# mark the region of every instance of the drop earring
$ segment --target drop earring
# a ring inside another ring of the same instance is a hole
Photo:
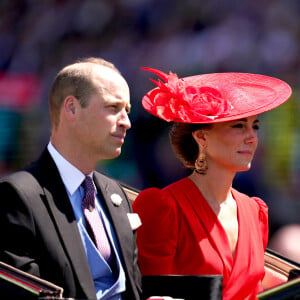
[[[206,174],[208,167],[207,163],[206,156],[205,152],[200,150],[200,153],[198,159],[196,159],[195,164],[195,169],[194,169],[196,173],[204,175],[205,174]]]

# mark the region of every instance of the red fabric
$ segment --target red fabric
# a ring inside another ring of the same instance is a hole
[[[268,232],[268,226],[267,207],[260,198],[251,198],[233,189],[232,193],[237,203],[239,228],[239,234],[235,258],[233,259],[226,233],[215,214],[192,181],[187,177],[161,190],[155,188],[147,189],[141,192],[133,204],[133,210],[141,217],[142,225],[137,232],[137,240],[139,252],[139,264],[143,275],[176,274],[196,275],[207,274],[223,274],[223,299],[230,300],[255,299],[258,292],[262,291],[261,283],[264,276],[264,252],[267,246]]]

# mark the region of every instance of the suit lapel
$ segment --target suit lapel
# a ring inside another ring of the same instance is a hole
[[[110,217],[112,223],[119,243],[120,253],[124,256],[121,256],[121,260],[125,263],[125,272],[132,274],[133,270],[132,271],[133,265],[132,263],[133,259],[133,255],[132,246],[134,243],[132,234],[129,235],[128,232],[132,232],[129,221],[127,216],[128,208],[128,201],[125,196],[123,192],[116,183],[111,181],[109,182],[107,178],[100,173],[94,172],[94,181],[97,188],[99,193],[100,192],[108,213],[108,217]],[[122,199],[122,203],[118,206],[114,205],[111,199],[111,195],[118,194]],[[132,239],[132,241],[129,240]]]
[[[95,292],[91,273],[81,239],[71,204],[57,168],[48,151],[45,150],[39,162],[39,168],[37,176],[38,177],[45,194],[45,204],[48,208],[53,220],[56,225],[57,231],[61,238],[62,243],[78,278],[78,282],[89,299],[95,298]]]

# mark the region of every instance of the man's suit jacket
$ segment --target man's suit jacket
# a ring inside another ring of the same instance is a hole
[[[64,297],[71,297],[79,299],[96,299],[95,291],[92,277],[70,201],[56,166],[48,151],[46,149],[39,159],[23,171],[17,172],[0,180],[0,241],[1,245],[0,254],[0,260],[63,287],[64,291]],[[132,212],[128,199],[125,193],[115,181],[97,172],[94,172],[94,181],[98,191],[104,200],[108,215],[115,229],[121,251],[120,255],[126,275],[126,291],[122,297],[129,300],[140,299],[140,274],[137,264],[137,250],[135,240],[135,233],[131,229],[127,214]],[[123,200],[118,207],[113,204],[109,196],[114,193],[119,194]]]

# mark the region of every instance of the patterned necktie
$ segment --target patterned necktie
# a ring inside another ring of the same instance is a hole
[[[89,233],[91,237],[99,251],[106,261],[108,261],[111,255],[111,248],[109,242],[103,223],[97,210],[95,206],[95,190],[92,178],[87,175],[83,183],[84,195],[82,202],[82,209],[87,223],[87,227],[90,226],[91,232]]]

